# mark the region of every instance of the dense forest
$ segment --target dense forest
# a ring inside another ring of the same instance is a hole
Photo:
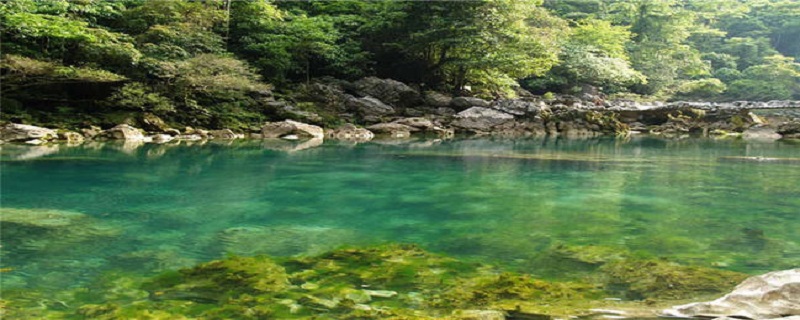
[[[194,123],[210,127],[236,127],[270,118],[267,102],[316,79],[354,80],[367,76],[396,79],[419,89],[451,93],[491,97],[513,96],[523,88],[535,94],[595,92],[626,99],[751,100],[800,99],[800,0],[607,0],[363,1],[99,0],[9,0],[2,3],[2,120],[25,121],[71,116],[75,121],[118,123],[130,112],[148,112],[177,123]],[[91,118],[100,113],[104,119]]]

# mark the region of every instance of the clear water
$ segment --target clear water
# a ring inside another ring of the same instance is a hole
[[[235,254],[303,255],[316,253],[342,246],[393,242],[416,243],[429,250],[549,278],[566,278],[572,271],[567,266],[547,265],[540,254],[556,244],[604,246],[693,265],[711,266],[752,273],[800,266],[800,145],[783,142],[756,143],[737,140],[667,140],[636,138],[629,140],[462,140],[433,142],[345,144],[329,143],[303,151],[275,151],[274,144],[251,141],[197,145],[147,145],[136,148],[118,144],[36,147],[6,145],[2,147],[2,191],[0,197],[3,209],[56,209],[83,213],[91,217],[69,231],[45,234],[11,234],[4,228],[2,254],[2,288],[70,288],[112,270],[149,274]],[[91,236],[79,229],[92,226],[114,233]],[[734,157],[763,157],[760,161]]]

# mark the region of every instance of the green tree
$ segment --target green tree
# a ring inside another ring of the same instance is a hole
[[[741,78],[732,82],[728,91],[731,98],[742,100],[777,100],[800,99],[800,63],[795,62],[794,59],[780,55],[775,55],[765,58],[765,63],[747,68],[742,74]]]

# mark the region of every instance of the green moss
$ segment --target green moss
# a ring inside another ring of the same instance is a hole
[[[473,264],[430,253],[412,245],[387,245],[378,247],[341,249],[313,257],[286,258],[277,262],[267,257],[232,257],[201,264],[192,268],[164,273],[136,286],[140,279],[117,275],[108,275],[89,288],[70,291],[72,298],[63,298],[64,294],[26,292],[23,296],[7,296],[18,305],[10,308],[15,318],[170,319],[262,319],[266,318],[333,319],[448,319],[469,318],[464,310],[496,310],[517,317],[540,317],[544,318],[589,315],[592,308],[648,308],[641,303],[622,303],[603,299],[619,292],[635,298],[660,299],[686,298],[701,293],[716,293],[729,289],[745,275],[718,270],[679,266],[663,261],[634,260],[609,248],[590,246],[582,247],[554,246],[551,255],[593,266],[600,266],[596,277],[574,282],[550,282],[525,274],[499,271],[490,266]]]
[[[735,285],[745,279],[748,275],[729,271],[700,267],[683,266],[663,260],[644,260],[629,259],[610,262],[604,265],[601,270],[606,278],[606,289],[611,292],[620,293],[631,299],[688,299],[710,294],[718,294],[730,291]]]

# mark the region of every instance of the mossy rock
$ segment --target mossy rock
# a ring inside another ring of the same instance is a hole
[[[607,263],[600,268],[605,278],[607,291],[621,294],[630,299],[653,299],[668,300],[689,299],[714,294],[721,294],[729,291],[749,275],[730,271],[709,268],[690,266],[683,266],[663,260],[647,260],[627,259]]]

